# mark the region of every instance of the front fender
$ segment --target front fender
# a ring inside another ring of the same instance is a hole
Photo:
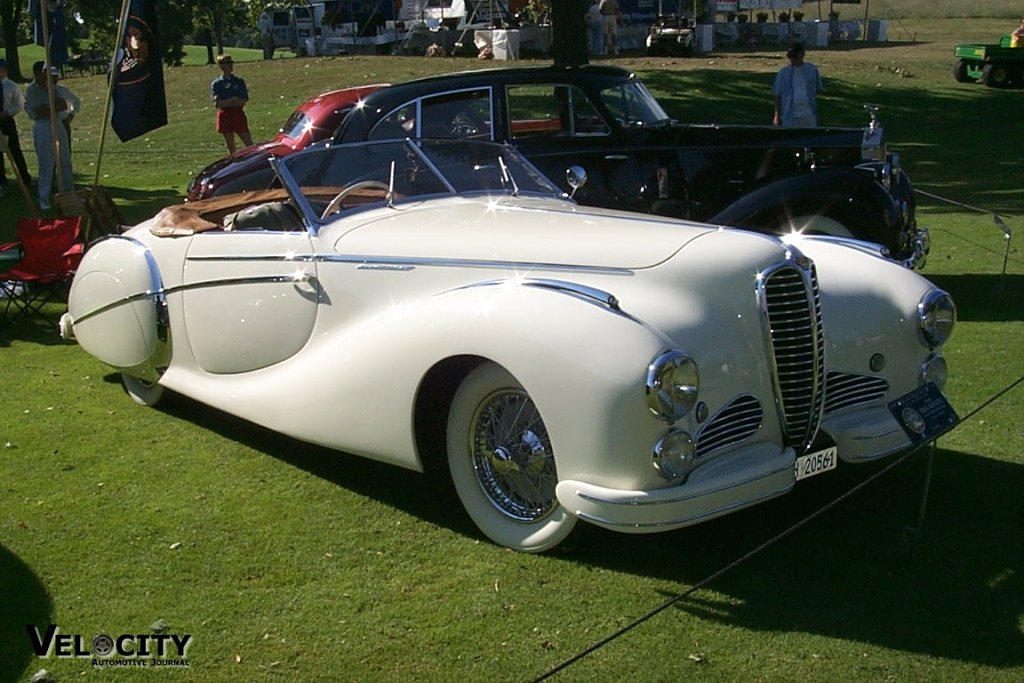
[[[856,238],[879,243],[894,254],[900,247],[899,208],[895,200],[868,171],[846,168],[828,168],[775,181],[749,192],[706,222],[765,232],[777,232],[790,216],[819,215],[831,218],[843,224]]]
[[[296,438],[420,471],[423,464],[416,445],[416,406],[420,400],[437,401],[444,397],[422,397],[423,380],[444,360],[462,357],[483,359],[504,366],[529,391],[547,425],[558,460],[560,477],[588,477],[601,485],[640,488],[664,484],[651,467],[651,448],[667,427],[648,410],[643,386],[648,363],[671,343],[656,330],[584,291],[557,287],[549,280],[542,286],[528,286],[512,279],[443,291],[417,301],[394,306],[374,316],[344,322],[323,314],[304,352],[274,366],[232,376],[212,376],[183,369],[164,378],[169,387],[187,394],[201,393],[205,402]],[[302,387],[302,394],[286,393],[286,387]]]

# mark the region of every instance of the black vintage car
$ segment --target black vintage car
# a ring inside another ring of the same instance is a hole
[[[911,267],[922,265],[929,246],[927,231],[917,228],[912,187],[895,154],[886,154],[882,132],[873,114],[868,128],[787,129],[767,126],[690,124],[672,120],[634,74],[615,66],[588,65],[573,67],[529,67],[463,72],[421,79],[381,89],[368,96],[341,124],[334,142],[405,137],[486,139],[510,143],[567,192],[566,168],[581,165],[590,179],[574,196],[582,204],[672,216],[767,232],[802,231],[863,239],[883,245],[892,257]]]

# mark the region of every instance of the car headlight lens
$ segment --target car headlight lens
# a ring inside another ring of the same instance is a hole
[[[930,349],[943,345],[948,339],[956,322],[956,311],[954,302],[949,294],[939,289],[933,289],[924,296],[918,305],[919,326],[925,343]]]
[[[655,415],[670,422],[677,420],[687,415],[697,402],[699,379],[696,363],[683,352],[676,350],[670,350],[661,354],[649,364],[646,374],[645,390],[648,406]]]
[[[931,354],[922,365],[920,381],[923,386],[930,381],[935,383],[939,389],[945,388],[948,376],[947,365],[943,356],[936,354]]]
[[[665,479],[671,481],[678,481],[686,477],[693,468],[695,456],[695,445],[689,433],[679,430],[672,430],[655,444],[653,463],[655,470]]]

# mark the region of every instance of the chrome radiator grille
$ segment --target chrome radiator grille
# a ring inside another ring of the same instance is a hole
[[[716,450],[740,442],[755,433],[762,425],[763,413],[760,403],[754,396],[748,394],[737,397],[711,418],[697,435],[696,456],[700,458]]]
[[[806,451],[813,441],[820,423],[824,399],[824,339],[819,295],[814,265],[808,264],[806,269],[788,264],[761,274],[760,293],[768,323],[773,363],[776,396],[782,415],[786,440],[799,454]]]
[[[825,414],[830,414],[848,407],[874,402],[882,399],[888,391],[888,384],[884,378],[836,372],[828,372],[826,390]]]

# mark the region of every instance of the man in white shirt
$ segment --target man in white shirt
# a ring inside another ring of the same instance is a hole
[[[791,62],[777,73],[772,88],[775,104],[773,123],[777,126],[790,127],[817,127],[816,95],[823,89],[819,70],[815,65],[804,61],[805,49],[804,44],[798,41],[792,44],[786,54]]]
[[[25,185],[30,183],[31,179],[20,143],[19,135],[14,117],[23,111],[23,97],[19,86],[8,78],[7,65],[5,59],[0,59],[0,134],[6,137],[7,150],[18,174]],[[5,165],[6,155],[0,153],[0,197],[5,193],[7,180]]]
[[[73,191],[73,174],[69,136],[64,121],[69,122],[80,110],[80,99],[67,87],[54,83],[54,104],[57,121],[51,128],[48,86],[49,79],[44,62],[38,61],[33,66],[34,80],[25,91],[25,112],[33,121],[33,139],[37,155],[39,170],[37,186],[40,208],[45,210],[50,208],[49,200],[53,185],[55,168],[53,131],[56,132],[59,150],[60,176],[62,186],[57,191]],[[50,72],[57,72],[56,67],[52,67]]]

